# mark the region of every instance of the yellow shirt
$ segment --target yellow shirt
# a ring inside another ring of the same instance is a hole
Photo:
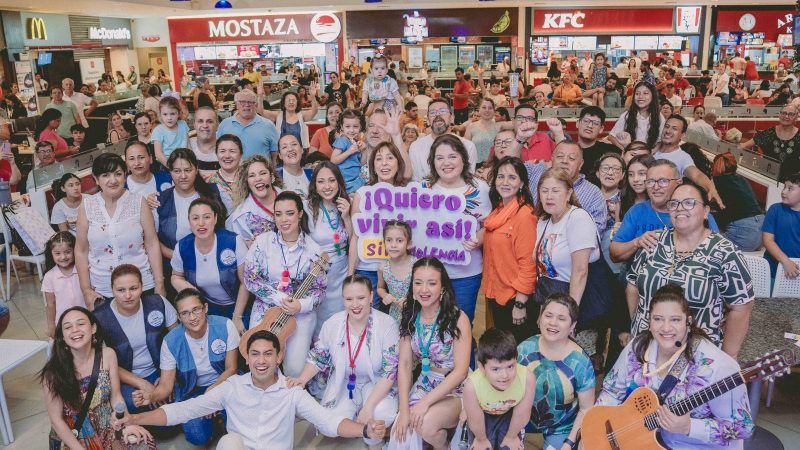
[[[361,73],[365,74],[369,73],[370,68],[371,64],[370,62],[364,62],[361,66]]]
[[[525,394],[527,374],[526,367],[517,363],[516,370],[516,375],[507,389],[502,391],[495,389],[486,377],[482,369],[477,369],[470,374],[469,378],[473,384],[481,408],[486,414],[499,415],[504,414],[514,407],[521,401]]]
[[[259,84],[261,81],[261,75],[257,72],[245,72],[243,76],[244,79],[246,79],[255,84]]]

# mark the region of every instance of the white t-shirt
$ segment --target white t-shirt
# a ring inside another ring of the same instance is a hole
[[[292,191],[299,194],[303,199],[307,198],[309,190],[309,180],[303,170],[301,168],[301,174],[297,176],[291,174],[287,171],[283,169],[282,176],[284,186],[284,190]]]
[[[632,140],[644,142],[646,143],[650,126],[650,118],[637,113],[637,123],[635,136],[632,136]],[[625,131],[625,125],[628,114],[628,110],[622,113],[609,134],[617,136],[617,134]],[[658,113],[659,121],[659,129],[657,142],[659,142],[665,122],[664,118]]]
[[[687,168],[695,165],[690,155],[686,152],[679,148],[680,149],[668,152],[655,152],[652,156],[656,159],[665,159],[675,163],[682,177]]]
[[[197,136],[190,138],[189,142],[190,148],[193,152],[198,160],[204,162],[218,162],[218,158],[215,152],[205,153],[198,150],[197,141]]]
[[[195,339],[186,334],[187,343],[193,357],[196,368],[197,382],[197,386],[202,387],[210,386],[218,379],[218,375],[211,365],[208,354],[208,327],[206,327],[206,332],[203,337],[199,339]],[[233,350],[237,350],[240,342],[239,334],[231,320],[226,319],[225,323],[227,330],[227,342],[222,343],[221,340],[213,341],[211,348],[215,354],[221,354]],[[172,370],[176,369],[177,365],[175,358],[170,351],[165,340],[162,344],[160,358],[160,366],[161,370]]]
[[[174,200],[176,212],[177,223],[176,236],[176,240],[179,240],[191,233],[191,230],[188,217],[189,207],[192,201],[200,197],[199,193],[196,192],[188,197],[181,197],[178,193],[173,191],[174,193]]]
[[[428,108],[429,105],[432,100],[432,98],[426,95],[422,94],[417,94],[413,99],[413,101],[418,107],[419,114],[427,118]]]
[[[682,106],[682,101],[681,97],[676,94],[671,97],[666,99],[673,105],[674,108],[678,108]]]
[[[51,214],[50,224],[56,225],[67,222],[71,219],[76,220],[78,215],[78,211],[81,205],[74,208],[69,207],[65,202],[65,199],[61,198],[53,207]],[[74,235],[76,235],[76,223],[73,223],[68,226],[69,231]],[[84,199],[89,195],[82,194]]]
[[[598,261],[600,254],[596,224],[590,214],[584,210],[573,206],[562,218],[558,223],[553,223],[548,219],[537,223],[537,242],[536,247],[538,254],[537,262],[541,275],[564,282],[570,282],[572,266],[571,254],[576,251],[589,248],[593,249],[588,262]]]
[[[730,78],[728,74],[724,73],[720,75],[719,73],[715,73],[712,77],[712,86],[714,90],[714,94],[729,94],[729,84]],[[721,84],[723,87],[717,91],[717,86]]]
[[[428,162],[428,157],[435,138],[432,133],[418,139],[411,144],[409,150],[409,155],[412,165],[412,181],[423,182],[429,176],[430,172]],[[457,136],[465,146],[469,157],[470,172],[474,173],[477,160],[477,152],[475,144],[471,141],[459,136]]]
[[[151,179],[145,183],[137,183],[130,174],[127,178],[127,182],[128,190],[144,197],[150,194],[157,192],[157,189],[155,176],[151,175]],[[158,212],[156,208],[151,208],[151,210],[156,228],[158,227]]]
[[[696,120],[688,125],[688,130],[698,132],[712,139],[719,141],[720,139],[713,127],[709,124],[703,120]]]
[[[216,259],[217,249],[217,243],[215,238],[214,246],[208,254],[204,254],[200,253],[195,244],[196,266],[196,287],[202,289],[207,295],[213,303],[220,305],[229,305],[235,303],[236,298],[228,299],[228,295],[220,283],[220,277]],[[244,264],[248,249],[244,241],[240,236],[236,236],[236,249],[235,254],[237,266]],[[176,247],[171,260],[171,266],[174,272],[184,273],[184,267],[180,252]],[[223,263],[227,256],[223,253]]]
[[[127,338],[133,351],[133,356],[132,373],[137,376],[143,378],[148,376],[156,370],[154,363],[147,347],[143,313],[144,309],[141,305],[136,313],[131,316],[123,316],[117,311],[115,303],[116,300],[112,300],[111,309]],[[177,322],[177,313],[175,309],[167,300],[162,297],[164,303],[165,313],[164,321],[167,327],[171,326]]]

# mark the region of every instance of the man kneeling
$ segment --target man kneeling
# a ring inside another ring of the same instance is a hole
[[[175,425],[225,409],[227,416],[227,434],[221,438],[217,446],[217,450],[253,450],[257,449],[288,450],[293,449],[294,423],[295,414],[306,419],[325,435],[332,437],[368,437],[374,439],[384,436],[385,426],[384,421],[371,421],[367,424],[361,424],[340,416],[331,416],[330,411],[322,407],[302,387],[288,388],[284,377],[278,368],[282,357],[278,337],[267,331],[260,331],[253,334],[247,341],[247,357],[250,373],[232,376],[211,392],[185,401],[166,405],[152,411],[128,416],[116,423],[117,427],[128,424],[147,425]]]

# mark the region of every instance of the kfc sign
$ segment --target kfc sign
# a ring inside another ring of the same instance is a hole
[[[674,24],[675,8],[642,8],[634,9],[534,9],[533,34],[563,34],[571,32],[582,33],[617,33],[629,35],[635,33],[675,33]]]
[[[584,26],[583,22],[587,15],[581,12],[577,12],[572,14],[566,13],[544,13],[544,22],[542,26],[543,29],[562,29],[567,28],[567,24],[572,28],[580,29]]]

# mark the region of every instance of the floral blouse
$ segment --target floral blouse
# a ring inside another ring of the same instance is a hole
[[[317,260],[322,251],[317,243],[302,232],[296,244],[291,246],[285,242],[279,234],[269,231],[258,236],[248,251],[244,264],[244,283],[247,289],[256,296],[251,322],[259,323],[267,307],[278,305],[283,293],[291,294],[295,291],[310,272],[313,262]],[[307,313],[317,307],[324,297],[327,286],[327,275],[324,274],[316,278],[305,297],[298,299],[301,304],[301,313]],[[282,293],[279,289],[284,269],[289,272],[289,285]]]
[[[637,253],[627,276],[628,282],[635,285],[638,290],[639,298],[636,311],[632,320],[631,332],[633,336],[649,327],[649,301],[658,289],[669,282],[683,287],[697,325],[710,336],[711,340],[718,346],[723,342],[722,325],[725,307],[731,305],[742,305],[755,300],[751,275],[742,255],[730,241],[719,234],[712,233],[698,245],[693,254],[686,260],[675,259],[674,252],[673,232],[660,234],[659,243],[653,251],[642,249]]]
[[[690,412],[691,427],[689,435],[676,434],[661,430],[660,433],[667,447],[674,450],[705,449],[743,449],[742,440],[751,437],[755,427],[750,412],[746,386],[740,385],[734,389],[712,400]],[[678,383],[666,400],[666,405],[671,405],[684,399],[694,393],[740,370],[737,362],[718,348],[710,341],[703,339],[694,353],[694,357],[687,365]],[[617,405],[623,402],[635,387],[645,386],[657,391],[664,379],[656,377],[644,378],[642,364],[637,360],[631,342],[625,348],[611,371],[605,378],[602,389],[597,400],[596,405]],[[651,372],[656,370],[657,344],[652,342],[647,352]]]

